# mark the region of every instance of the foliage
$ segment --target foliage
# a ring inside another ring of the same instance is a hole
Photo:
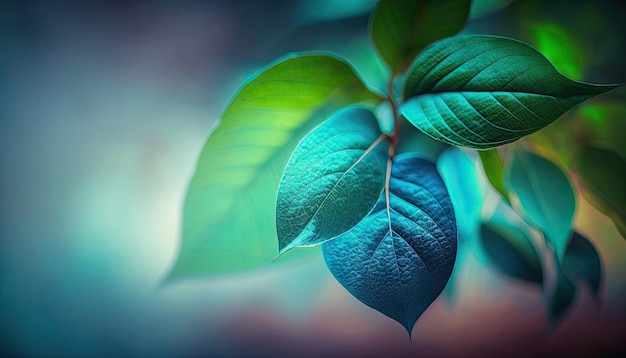
[[[571,145],[565,162],[555,162],[542,148],[552,149],[549,140],[541,140],[545,128],[575,106],[618,86],[591,84],[569,79],[535,48],[514,39],[486,35],[454,36],[466,23],[471,1],[381,0],[370,18],[370,39],[389,69],[387,93],[372,92],[347,61],[332,54],[291,54],[257,73],[241,88],[223,113],[220,125],[208,138],[189,188],[184,210],[182,249],[169,278],[197,276],[240,271],[263,265],[279,254],[281,260],[300,247],[321,245],[327,266],[338,281],[359,300],[401,323],[410,334],[415,322],[445,288],[466,248],[478,245],[495,268],[505,276],[545,288],[553,321],[557,321],[570,307],[577,291],[576,280],[583,280],[597,296],[602,279],[602,260],[592,243],[573,228],[577,197],[575,184],[580,183],[585,197],[609,216],[624,234],[625,209],[623,140],[593,118],[592,107],[584,107],[567,129],[585,135],[581,145]],[[543,46],[553,40],[549,34],[570,38],[551,27],[552,32],[536,37]],[[488,215],[484,209],[490,197],[498,204]],[[545,271],[556,272],[555,280],[545,280]],[[464,147],[438,155],[448,146]],[[481,182],[488,180],[494,188],[483,188]],[[567,57],[550,54],[563,64]],[[567,74],[579,74],[569,65]]]

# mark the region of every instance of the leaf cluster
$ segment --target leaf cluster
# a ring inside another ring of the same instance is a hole
[[[448,284],[457,262],[457,249],[467,237],[475,237],[493,265],[505,275],[533,284],[546,285],[554,318],[558,318],[571,303],[577,288],[571,280],[583,280],[598,294],[602,276],[601,259],[592,242],[573,229],[577,197],[569,175],[582,185],[584,196],[611,217],[623,234],[625,226],[624,155],[598,145],[592,140],[583,141],[564,168],[540,154],[541,140],[530,139],[578,104],[618,86],[579,82],[561,74],[547,58],[530,45],[514,39],[486,35],[455,36],[467,21],[471,0],[381,0],[370,15],[370,40],[389,69],[386,94],[370,88],[347,61],[331,53],[300,53],[288,55],[256,73],[238,91],[222,115],[220,124],[207,140],[188,191],[184,209],[182,247],[169,279],[238,271],[258,267],[276,257],[311,254],[296,248],[321,245],[325,261],[334,277],[360,301],[401,323],[409,333],[417,320]],[[583,117],[574,127],[585,133],[596,131],[592,138],[613,139],[614,131]],[[545,284],[545,256],[549,256],[556,274],[552,285]],[[485,216],[486,199],[495,195],[495,210]],[[478,150],[481,163],[468,158]],[[536,246],[536,235],[546,244]],[[495,189],[483,188],[488,180]]]

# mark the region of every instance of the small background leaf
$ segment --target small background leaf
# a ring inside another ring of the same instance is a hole
[[[611,218],[619,229],[626,226],[626,159],[613,151],[609,149],[598,148],[589,146],[585,146],[577,153],[575,158],[576,168],[584,188],[582,192],[585,197],[593,205]]]
[[[434,164],[409,153],[399,155],[394,159],[389,186],[389,210],[383,194],[372,212],[352,230],[323,245],[324,258],[332,274],[348,291],[362,302],[401,323],[410,334],[415,322],[442,291],[451,274],[455,262],[457,230],[452,204]]]
[[[551,243],[560,262],[563,257],[573,226],[573,221],[576,205],[576,199],[572,186],[564,173],[554,164],[541,156],[525,150],[516,149],[507,164],[504,176],[504,183],[515,209],[531,224],[542,231],[547,241]]]
[[[501,194],[504,199],[508,201],[508,195],[504,189],[502,175],[503,177],[503,163],[496,149],[491,149],[485,150],[478,151],[480,156],[483,168],[487,178],[493,187]]]
[[[513,224],[510,216],[515,215],[505,202],[501,201],[495,211],[493,216],[486,222],[481,225],[481,230],[480,237],[483,248],[489,257],[491,262],[502,272],[509,276],[517,279],[539,284],[543,284],[543,274],[540,259],[532,243],[532,240],[525,231]]]
[[[181,250],[169,278],[200,276],[249,269],[271,261],[277,253],[277,242],[274,223],[274,205],[280,177],[288,158],[299,141],[308,131],[337,109],[347,104],[367,100],[377,100],[376,96],[366,89],[350,67],[340,59],[326,55],[295,55],[284,59],[259,72],[236,94],[222,116],[221,125],[209,136],[200,156],[197,167],[189,187],[184,207]]]
[[[408,73],[404,93],[405,102],[401,107],[402,114],[412,123],[431,137],[455,145],[481,149],[485,149],[509,143],[537,131],[551,123],[562,114],[590,97],[601,94],[616,87],[595,85],[574,81],[560,74],[546,58],[527,44],[507,38],[491,36],[459,36],[440,41],[425,50],[413,64]]]
[[[564,256],[563,265],[564,271],[577,276],[582,279],[588,284],[592,291],[597,296],[599,293],[599,289],[603,274],[601,259],[597,251],[592,243],[578,232],[574,232],[571,239]]]
[[[450,279],[444,290],[448,304],[452,304],[456,298],[461,272],[470,257],[478,252],[479,238],[479,231],[482,220],[481,212],[486,194],[486,187],[479,176],[475,163],[477,159],[476,153],[472,151],[465,151],[455,147],[451,147],[443,152],[438,158],[437,167],[450,196],[454,208],[458,231],[458,248],[456,262]]]
[[[388,142],[380,131],[377,120],[371,111],[358,108],[350,108],[339,112],[317,127],[301,141],[291,157],[286,167],[278,190],[276,210],[276,223],[280,253],[297,246],[307,246],[321,243],[344,233],[352,228],[370,212],[378,200],[384,185],[388,153]]]
[[[464,25],[467,19],[470,7],[471,0],[448,0],[444,1],[430,0],[381,0],[373,13],[370,25],[370,33],[374,44],[391,69],[393,74],[404,72],[411,62],[426,46],[435,41],[456,34]]]

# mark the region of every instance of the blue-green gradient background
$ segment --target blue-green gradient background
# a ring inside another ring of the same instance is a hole
[[[270,268],[234,276],[176,282],[162,287],[158,284],[173,264],[178,250],[183,198],[204,140],[237,85],[257,69],[290,50],[331,49],[351,59],[368,80],[380,85],[382,66],[372,59],[366,36],[367,16],[373,1],[312,0],[300,1],[223,1],[4,1],[0,3],[0,352],[4,355],[51,356],[169,356],[192,355],[229,356],[357,356],[559,354],[592,356],[626,350],[626,241],[618,236],[610,221],[579,197],[575,226],[594,241],[604,261],[605,276],[600,304],[583,288],[559,326],[550,330],[545,299],[539,288],[510,280],[471,257],[459,263],[461,280],[453,303],[439,298],[415,325],[412,344],[401,326],[351,297],[331,276],[320,257],[293,267]],[[532,42],[529,21],[541,19],[564,29],[578,40],[586,81],[607,83],[626,82],[624,71],[626,10],[619,2],[517,2],[480,17],[481,7],[504,1],[478,1],[466,33],[501,34]]]

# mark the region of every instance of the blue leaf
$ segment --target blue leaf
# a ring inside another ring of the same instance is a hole
[[[370,214],[352,230],[323,245],[324,256],[328,267],[337,280],[353,295],[364,303],[402,324],[410,334],[414,323],[442,291],[452,273],[457,249],[457,230],[453,207],[443,182],[433,163],[417,157],[414,153],[400,154],[394,160],[389,181],[389,191],[382,196]]]
[[[287,164],[278,190],[276,210],[276,223],[280,254],[296,246],[309,246],[322,243],[346,232],[359,223],[374,207],[383,189],[388,152],[388,142],[379,129],[377,120],[371,111],[360,108],[349,108],[338,112],[308,134],[299,144]]]

